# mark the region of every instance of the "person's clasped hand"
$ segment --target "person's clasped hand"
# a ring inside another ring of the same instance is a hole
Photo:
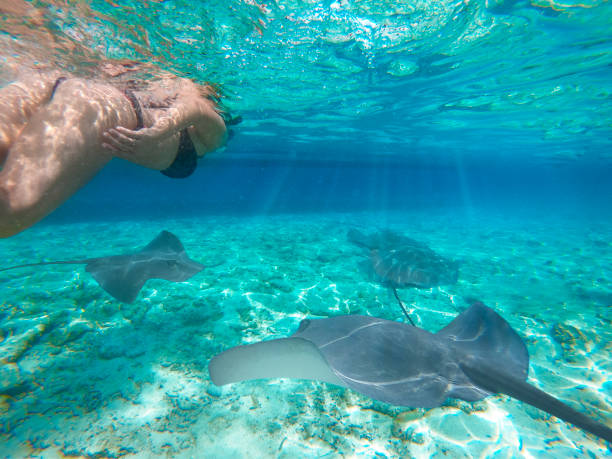
[[[137,130],[132,130],[119,126],[109,129],[104,132],[102,146],[106,149],[111,151],[115,156],[132,161],[139,159],[145,159],[159,144],[163,140],[168,136],[168,126],[171,121],[171,118],[162,118],[157,121],[155,125],[149,128],[144,128]]]

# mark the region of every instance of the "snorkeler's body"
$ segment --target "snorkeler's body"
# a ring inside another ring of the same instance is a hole
[[[226,129],[223,119],[216,111],[215,103],[208,97],[213,91],[183,78],[175,78],[148,83],[131,92],[109,83],[75,78],[55,72],[34,74],[0,89],[0,224],[0,237],[9,237],[29,227],[53,211],[87,182],[114,157],[119,157],[148,168],[164,171],[170,167],[177,158],[181,138],[188,134],[190,144],[198,156],[220,147],[226,139]],[[143,126],[139,127],[139,115]]]

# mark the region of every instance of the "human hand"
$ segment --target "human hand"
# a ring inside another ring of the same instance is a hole
[[[136,130],[131,130],[120,126],[107,130],[103,135],[102,147],[110,151],[113,155],[140,164],[147,161],[147,157],[154,155],[160,148],[160,144],[168,135],[170,119],[159,119],[153,127]]]

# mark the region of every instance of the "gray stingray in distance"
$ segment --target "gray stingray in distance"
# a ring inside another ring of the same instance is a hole
[[[205,266],[188,257],[180,240],[173,234],[167,231],[163,231],[141,250],[131,254],[118,255],[77,260],[44,262],[25,264],[2,269],[0,271],[26,267],[55,264],[86,264],[86,271],[90,273],[102,288],[120,302],[131,303],[135,300],[146,281],[153,278],[177,282],[185,281],[201,271]]]
[[[425,244],[389,230],[381,231],[367,235],[355,229],[350,229],[346,235],[349,241],[369,251],[369,268],[381,282],[395,288],[406,287],[428,288],[440,285],[456,284],[458,277],[458,263],[440,256]]]
[[[418,241],[389,230],[385,230],[369,234],[365,234],[356,229],[352,229],[347,232],[347,239],[354,244],[366,249],[369,253],[369,259],[361,266],[366,273],[391,289],[403,312],[411,324],[415,325],[403,304],[397,292],[397,288],[405,287],[428,288],[440,285],[455,284],[458,279],[458,263],[440,256],[426,245]]]
[[[414,326],[368,316],[352,315],[302,321],[297,331],[290,337],[231,348],[214,357],[208,365],[212,383],[220,385],[247,380],[285,377],[321,381],[352,389],[376,400],[400,406],[433,408],[442,405],[447,398],[457,398],[472,402],[497,393],[503,393],[540,409],[612,443],[612,429],[581,413],[527,382],[529,356],[525,345],[519,336],[501,316],[480,302],[476,302],[436,334]]]

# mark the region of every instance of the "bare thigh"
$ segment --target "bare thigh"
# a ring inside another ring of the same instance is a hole
[[[13,217],[14,223],[22,227],[27,227],[50,213],[92,178],[112,157],[101,147],[102,133],[107,129],[118,125],[134,128],[136,124],[134,111],[126,97],[113,86],[76,79],[69,79],[58,87],[52,101],[35,113],[11,147],[3,169],[0,173],[0,199],[5,201],[4,209],[0,208],[0,220]]]
[[[5,86],[0,89],[0,166],[4,163],[10,147],[13,143],[34,113],[49,100],[54,83],[60,72],[53,72],[42,73],[34,72],[24,76],[18,81]]]

